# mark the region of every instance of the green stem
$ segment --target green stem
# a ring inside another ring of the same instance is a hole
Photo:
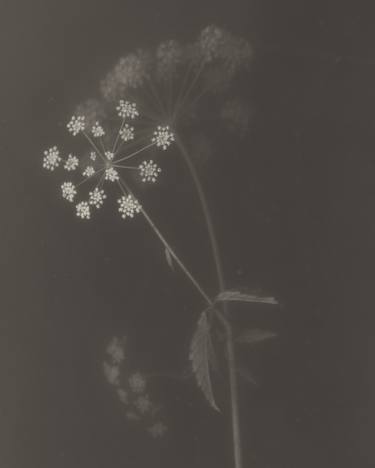
[[[226,332],[229,381],[231,406],[233,444],[235,468],[243,468],[241,442],[240,422],[239,417],[238,392],[236,365],[236,358],[232,328],[227,318],[227,304],[223,303],[224,315],[218,314],[224,326]],[[221,259],[212,220],[203,188],[196,170],[187,150],[179,136],[177,134],[176,142],[181,154],[187,165],[195,185],[201,205],[210,241],[218,280],[219,288],[222,293],[225,289],[225,283]]]

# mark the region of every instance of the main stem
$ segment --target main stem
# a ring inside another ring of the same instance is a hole
[[[236,365],[236,360],[232,328],[226,317],[227,313],[227,306],[224,302],[224,316],[220,316],[226,330],[227,344],[228,369],[229,377],[230,393],[232,422],[232,428],[235,468],[243,468],[241,442],[241,437],[239,416],[238,391]],[[191,160],[187,150],[179,136],[177,134],[176,139],[177,145],[188,167],[195,185],[201,205],[204,216],[212,250],[218,281],[220,291],[225,291],[225,284],[222,264],[217,241],[213,224],[204,191],[194,165]]]

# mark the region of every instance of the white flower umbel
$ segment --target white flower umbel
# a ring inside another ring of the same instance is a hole
[[[89,204],[94,206],[99,209],[102,205],[103,205],[104,201],[107,197],[104,191],[105,190],[99,189],[97,186],[93,191],[89,192]]]
[[[90,219],[91,215],[89,203],[84,201],[79,203],[76,206],[76,214],[79,218],[84,219]]]
[[[116,169],[112,167],[110,167],[105,170],[105,180],[107,180],[113,182],[119,180],[119,175]]]
[[[174,135],[170,130],[169,126],[158,126],[156,131],[154,131],[154,137],[152,138],[152,142],[156,144],[157,147],[161,147],[165,151],[171,144],[175,139]]]
[[[107,159],[107,160],[112,161],[114,157],[114,153],[110,151],[106,151],[105,154],[105,155]]]
[[[130,194],[126,196],[125,195],[121,197],[118,201],[119,205],[119,211],[121,214],[121,216],[124,220],[128,217],[133,218],[136,213],[140,213],[141,209],[142,208],[137,199],[136,199],[131,195]]]
[[[74,199],[77,193],[76,189],[73,183],[71,182],[64,182],[61,186],[62,194],[63,198],[69,201],[69,202],[73,202]]]
[[[137,372],[136,372],[129,377],[129,385],[131,389],[134,393],[143,393],[146,387],[146,381],[144,377],[141,373]]]
[[[156,180],[161,170],[153,160],[148,160],[150,161],[143,161],[139,166],[140,173],[142,181],[145,182],[156,182]]]
[[[49,149],[45,151],[44,152],[43,164],[43,168],[48,169],[46,170],[54,171],[59,165],[61,161],[61,157],[59,156],[59,152],[58,147],[54,146]]]
[[[120,100],[118,106],[116,107],[119,117],[124,118],[122,119],[128,118],[133,119],[138,116],[139,116],[139,112],[138,111],[135,103],[132,103],[128,101]]]
[[[97,157],[96,153],[93,151],[91,152],[90,153],[90,159],[93,161],[95,161]]]
[[[84,131],[85,129],[85,117],[83,116],[73,116],[70,121],[67,125],[68,131],[74,136],[75,136],[79,133]]]
[[[92,128],[92,130],[91,130],[94,137],[97,138],[103,137],[105,134],[105,132],[103,128],[99,123],[100,122],[95,122],[95,123]]]
[[[123,128],[120,131],[120,136],[122,140],[126,142],[134,139],[134,127],[130,126],[127,124],[125,124]]]
[[[91,177],[95,174],[95,170],[93,166],[87,166],[83,172],[82,175],[85,177],[89,177],[87,178]]]
[[[70,154],[69,155],[64,165],[64,169],[68,171],[73,171],[78,167],[79,163],[79,161],[77,157]]]

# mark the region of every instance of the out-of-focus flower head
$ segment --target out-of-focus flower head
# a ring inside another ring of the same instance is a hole
[[[146,387],[146,380],[144,376],[140,373],[136,372],[129,377],[129,385],[132,391],[136,393],[141,393],[145,391]]]
[[[210,63],[217,59],[222,58],[230,36],[226,31],[214,25],[209,25],[202,30],[199,36],[198,41],[198,45],[200,58],[202,62],[206,63]]]
[[[106,352],[109,357],[114,364],[121,364],[125,359],[125,345],[126,339],[124,338],[121,339],[117,337],[113,337],[111,341],[109,343],[106,349]]]
[[[88,127],[92,128],[96,123],[104,118],[106,114],[105,108],[103,106],[103,102],[97,99],[90,98],[77,106],[74,112],[74,116],[75,115],[83,116]]]
[[[103,80],[101,84],[101,92],[104,98],[109,101],[115,101],[125,95],[128,90],[135,89],[141,86],[148,76],[150,63],[150,55],[142,50],[138,50],[138,51],[121,58],[114,67]]]
[[[163,42],[157,47],[156,52],[156,73],[158,78],[162,80],[169,80],[173,78],[176,74],[185,57],[184,56],[185,52],[183,47],[175,40],[169,40],[164,42]]]
[[[114,364],[110,364],[104,361],[103,365],[103,369],[105,377],[109,384],[113,386],[118,387],[120,383],[119,379],[120,377],[120,371],[119,366]]]
[[[164,436],[166,429],[166,425],[162,422],[160,417],[161,407],[156,405],[146,390],[147,386],[147,379],[144,373],[132,370],[127,352],[125,358],[125,351],[126,337],[120,338],[115,336],[109,342],[106,348],[106,358],[103,364],[103,370],[106,381],[112,387],[117,398],[122,407],[125,411],[125,416],[129,423],[136,424],[144,427],[145,431],[155,438]]]
[[[148,431],[152,437],[157,438],[163,437],[167,431],[167,426],[163,423],[159,421],[155,423],[148,428]]]
[[[132,99],[137,101],[144,125],[159,125],[163,127],[170,126],[176,131],[195,128],[194,122],[209,122],[218,117],[222,103],[219,98],[225,94],[226,100],[232,89],[237,89],[237,82],[252,60],[252,48],[248,41],[214,25],[208,25],[198,34],[198,38],[190,43],[183,44],[173,39],[164,41],[147,51],[139,50],[122,57],[107,74],[100,85],[102,108],[108,113],[108,104],[118,100]],[[125,126],[122,130],[122,138],[126,141],[132,140],[132,132]]]

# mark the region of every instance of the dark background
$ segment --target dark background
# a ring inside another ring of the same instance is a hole
[[[161,250],[141,220],[127,226],[113,216],[87,223],[79,222],[57,195],[57,181],[41,170],[42,150],[59,142],[61,131],[76,104],[93,93],[98,81],[121,54],[171,38],[192,40],[201,28],[213,22],[249,39],[256,50],[249,83],[253,116],[250,133],[244,141],[222,146],[227,149],[210,161],[203,177],[218,230],[229,285],[262,286],[277,296],[284,307],[266,323],[279,331],[279,338],[250,358],[262,380],[258,388],[241,385],[241,414],[246,468],[362,468],[375,466],[372,347],[374,270],[373,255],[374,214],[375,34],[373,8],[360,2],[284,0],[227,1],[120,1],[59,0],[0,1],[0,51],[2,60],[0,97],[1,199],[1,305],[0,464],[2,468],[232,467],[228,414],[214,415],[192,382],[161,386],[170,433],[159,443],[126,421],[100,372],[104,346],[113,334],[127,334],[136,365],[178,372],[186,363],[189,341],[201,304],[179,275],[173,276],[167,267]],[[199,220],[194,204],[182,214],[177,203],[186,208],[192,193],[180,189],[171,217],[163,208],[163,198],[171,204],[163,188],[159,203],[157,190],[150,195],[167,234],[181,248],[193,269],[209,265],[207,246],[190,226]]]

